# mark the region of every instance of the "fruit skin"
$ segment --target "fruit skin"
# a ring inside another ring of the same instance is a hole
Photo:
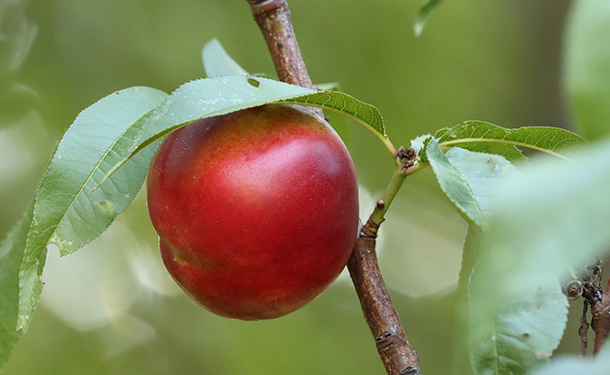
[[[160,238],[161,253],[166,268],[185,292],[207,309],[221,316],[245,320],[254,320],[276,318],[297,310],[318,296],[342,271],[355,243],[358,225],[358,192],[353,162],[343,143],[333,129],[306,108],[286,105],[267,105],[220,116],[198,120],[170,134],[160,147],[151,164],[147,182],[149,215]]]

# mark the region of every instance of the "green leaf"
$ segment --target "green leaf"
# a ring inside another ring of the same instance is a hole
[[[225,50],[217,39],[213,39],[204,46],[202,53],[203,64],[207,75],[210,78],[231,75],[248,75],[248,72],[243,69],[238,63],[233,60]]]
[[[515,168],[503,156],[473,152],[457,147],[450,149],[445,155],[435,139],[430,139],[425,152],[442,189],[466,219],[481,227],[489,214],[489,201],[493,196],[493,192],[498,180],[516,172]]]
[[[470,352],[475,375],[510,375],[525,374],[529,370],[545,363],[559,344],[567,322],[568,303],[558,284],[552,287],[538,288],[532,287],[528,294],[521,295],[511,301],[494,320],[493,325],[489,326],[483,336],[483,330],[476,318],[477,314],[472,314],[475,318],[470,321],[470,331],[476,330],[470,343]],[[471,298],[471,311],[485,308],[484,304],[489,303],[482,298]],[[477,265],[472,277],[475,284],[477,275]]]
[[[610,353],[607,344],[596,357],[582,358],[575,356],[565,356],[555,359],[549,364],[534,371],[531,375],[573,375],[577,374],[590,375],[607,375],[610,367]]]
[[[411,140],[411,146],[416,152],[418,156],[421,163],[427,162],[428,160],[426,153],[426,148],[428,144],[433,137],[429,134],[424,134],[426,135],[421,135]]]
[[[340,92],[320,92],[264,78],[256,78],[241,76],[226,76],[217,78],[201,79],[184,84],[170,95],[154,112],[140,131],[135,142],[131,138],[125,137],[118,139],[112,150],[113,154],[120,155],[114,167],[107,173],[105,178],[111,175],[119,167],[146,146],[178,128],[198,119],[225,114],[270,103],[291,103],[318,107],[340,113],[363,124],[377,135],[393,153],[394,148],[386,135],[382,117],[377,108]]]
[[[343,116],[336,112],[328,110],[324,110],[324,115],[328,120],[331,125],[341,138],[348,149],[351,151],[351,131],[349,125],[349,120],[347,117]],[[318,90],[323,91],[342,91],[340,84],[337,82],[332,82],[330,83],[326,83],[316,84],[315,86]]]
[[[425,24],[433,10],[444,0],[429,0],[420,10],[416,18],[414,25],[414,32],[415,36],[419,36],[422,34]]]
[[[299,104],[318,107],[339,113],[352,119],[363,125],[374,133],[384,144],[393,156],[395,156],[396,151],[386,134],[385,127],[382,116],[378,109],[374,106],[361,101],[347,94],[336,91],[324,91],[289,99],[282,100],[277,102]]]
[[[25,247],[26,239],[32,220],[32,209],[30,209],[27,214],[17,223],[0,244],[0,352],[0,369],[4,366],[21,335],[21,332],[17,330],[17,323],[19,308],[19,271],[23,256],[23,251]]]
[[[333,128],[338,134],[350,152],[351,150],[351,133],[349,125],[349,119],[345,116],[343,116],[336,112],[325,110],[324,114],[330,124]]]
[[[581,132],[589,140],[598,139],[610,133],[610,68],[610,25],[610,3],[606,0],[581,0],[574,2],[566,31],[564,61],[566,90],[571,101],[574,113]]]
[[[101,234],[135,197],[145,178],[148,166],[156,148],[151,147],[133,158],[115,173],[107,184],[92,192],[119,157],[111,151],[118,139],[125,139],[129,129],[136,124],[142,124],[150,115],[150,111],[160,104],[167,94],[155,89],[143,87],[134,87],[111,94],[81,112],[63,137],[41,182],[36,195],[32,225],[28,234],[23,261],[20,272],[20,302],[18,327],[26,332],[43,286],[40,278],[43,266],[42,258],[49,243],[57,244],[62,255],[74,252]]]
[[[489,339],[497,316],[518,301],[540,289],[559,292],[559,279],[571,269],[580,269],[598,256],[603,259],[609,252],[610,234],[610,188],[610,141],[583,148],[572,154],[570,161],[556,159],[539,161],[522,174],[517,174],[506,180],[495,196],[492,206],[492,213],[482,237],[478,252],[481,256],[472,279],[471,291],[472,319],[476,324],[471,327],[471,336],[476,344]],[[560,334],[559,326],[555,326],[553,331],[547,331],[548,336],[556,337]],[[556,323],[560,322],[559,316],[548,316]]]
[[[473,151],[491,153],[501,155],[512,161],[517,161],[525,159],[516,146],[528,148],[564,158],[572,152],[576,147],[584,142],[583,138],[573,133],[563,129],[550,127],[525,127],[514,129],[506,129],[487,122],[475,121],[468,121],[451,128],[445,128],[438,131],[435,135],[441,147],[445,150],[457,146]]]

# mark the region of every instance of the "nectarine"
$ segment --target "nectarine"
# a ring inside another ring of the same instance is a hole
[[[151,164],[147,184],[149,213],[154,227],[159,235],[162,258],[167,269],[184,291],[207,309],[221,316],[246,320],[276,318],[297,310],[318,296],[342,271],[355,243],[358,225],[358,195],[354,165],[346,148],[334,130],[325,122],[306,108],[288,105],[267,105],[224,115],[198,120],[170,134],[161,145]]]

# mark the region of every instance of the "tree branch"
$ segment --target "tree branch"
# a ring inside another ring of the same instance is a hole
[[[279,79],[283,82],[308,88],[313,89],[314,87],[308,73],[296,39],[291,21],[289,9],[285,0],[248,0],[251,6],[255,20],[262,32],[265,39],[276,69]]]
[[[348,268],[360,300],[364,315],[374,337],[380,357],[389,375],[421,375],[419,360],[415,351],[410,345],[381,275],[375,251],[375,239],[377,231],[391,202],[401,186],[406,176],[418,165],[414,163],[415,153],[413,149],[407,150],[400,148],[397,157],[397,169],[388,188],[365,226],[361,229],[352,254],[348,262]],[[280,81],[308,88],[314,88],[305,66],[293,29],[286,0],[247,0],[251,6],[253,14],[266,41]]]
[[[379,268],[375,251],[375,238],[360,237],[357,241],[353,252],[348,262],[348,269],[357,291],[365,318],[375,339],[378,352],[388,374],[393,375],[420,375],[419,360],[416,352],[410,345],[386,287]]]

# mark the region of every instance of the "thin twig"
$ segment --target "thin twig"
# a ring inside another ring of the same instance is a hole
[[[406,176],[419,167],[414,161],[415,151],[402,148],[397,155],[397,170],[386,192],[365,226],[360,232],[352,254],[348,262],[348,267],[363,309],[364,316],[375,338],[379,354],[389,375],[420,375],[419,360],[415,351],[410,345],[381,275],[375,251],[375,240],[377,229],[383,220],[389,205],[400,188]],[[294,33],[286,0],[247,0],[251,6],[255,18],[267,43],[279,77],[281,81],[309,88],[314,88],[305,66]]]
[[[610,278],[605,291],[600,302],[596,306],[592,307],[592,312],[596,317],[594,348],[593,354],[596,355],[600,350],[610,335]]]
[[[394,307],[379,268],[375,250],[377,232],[391,203],[402,185],[411,168],[415,166],[416,153],[413,148],[406,150],[402,147],[398,150],[397,163],[397,168],[381,200],[378,201],[366,224],[362,227],[353,252],[348,262],[348,268],[360,300],[364,316],[375,339],[379,355],[389,375],[421,375],[417,353],[410,345],[397,312]]]

